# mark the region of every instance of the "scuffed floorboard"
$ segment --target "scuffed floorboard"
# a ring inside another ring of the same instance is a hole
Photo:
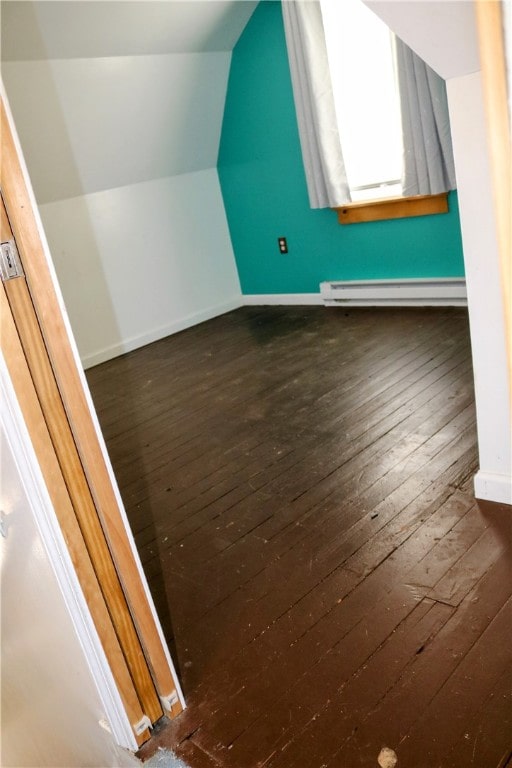
[[[179,719],[160,727],[141,755],[145,757],[166,746],[192,768],[351,768],[362,766],[429,768],[504,768],[511,765],[512,745],[512,605],[511,508],[475,503],[471,481],[478,464],[467,314],[460,308],[334,309],[311,307],[238,310],[88,371],[88,377],[141,557],[170,646],[179,666],[188,706]]]

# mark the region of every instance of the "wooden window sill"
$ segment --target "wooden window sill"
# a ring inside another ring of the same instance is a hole
[[[337,212],[339,224],[348,224],[381,220],[402,218],[448,212],[448,193],[442,193],[437,195],[425,195],[403,198],[391,198],[353,203],[333,209]]]

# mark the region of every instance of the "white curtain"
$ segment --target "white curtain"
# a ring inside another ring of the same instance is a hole
[[[339,207],[351,201],[338,131],[320,5],[317,0],[283,0],[282,5],[284,25],[299,132],[311,208]]]
[[[436,194],[456,188],[454,162],[445,81],[438,75],[400,39],[396,37],[396,51],[401,110],[404,151],[404,169],[402,184],[404,196]]]

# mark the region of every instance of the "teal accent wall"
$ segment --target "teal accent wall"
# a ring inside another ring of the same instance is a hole
[[[233,52],[219,153],[218,168],[232,242],[244,294],[297,293],[317,293],[321,280],[464,276],[461,236],[456,192],[449,194],[449,214],[341,226],[332,210],[310,210],[307,194],[290,80],[280,2],[263,0],[257,7]],[[287,237],[289,253],[281,256],[277,242],[279,236]]]

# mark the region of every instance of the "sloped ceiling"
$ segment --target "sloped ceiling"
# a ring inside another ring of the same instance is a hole
[[[426,0],[362,0],[377,15],[411,48],[432,68],[445,79],[467,75],[477,71],[480,67],[476,32],[474,3],[466,0],[444,0],[440,1]]]
[[[98,57],[231,51],[257,4],[257,0],[144,0],[127,1],[61,0],[40,2],[9,0],[2,3],[2,29],[10,32],[2,34],[2,60],[7,61],[25,61],[43,59],[94,58]]]
[[[39,204],[216,167],[231,52],[257,4],[251,0],[119,0],[57,0],[29,1],[7,0],[2,1],[2,73]]]

